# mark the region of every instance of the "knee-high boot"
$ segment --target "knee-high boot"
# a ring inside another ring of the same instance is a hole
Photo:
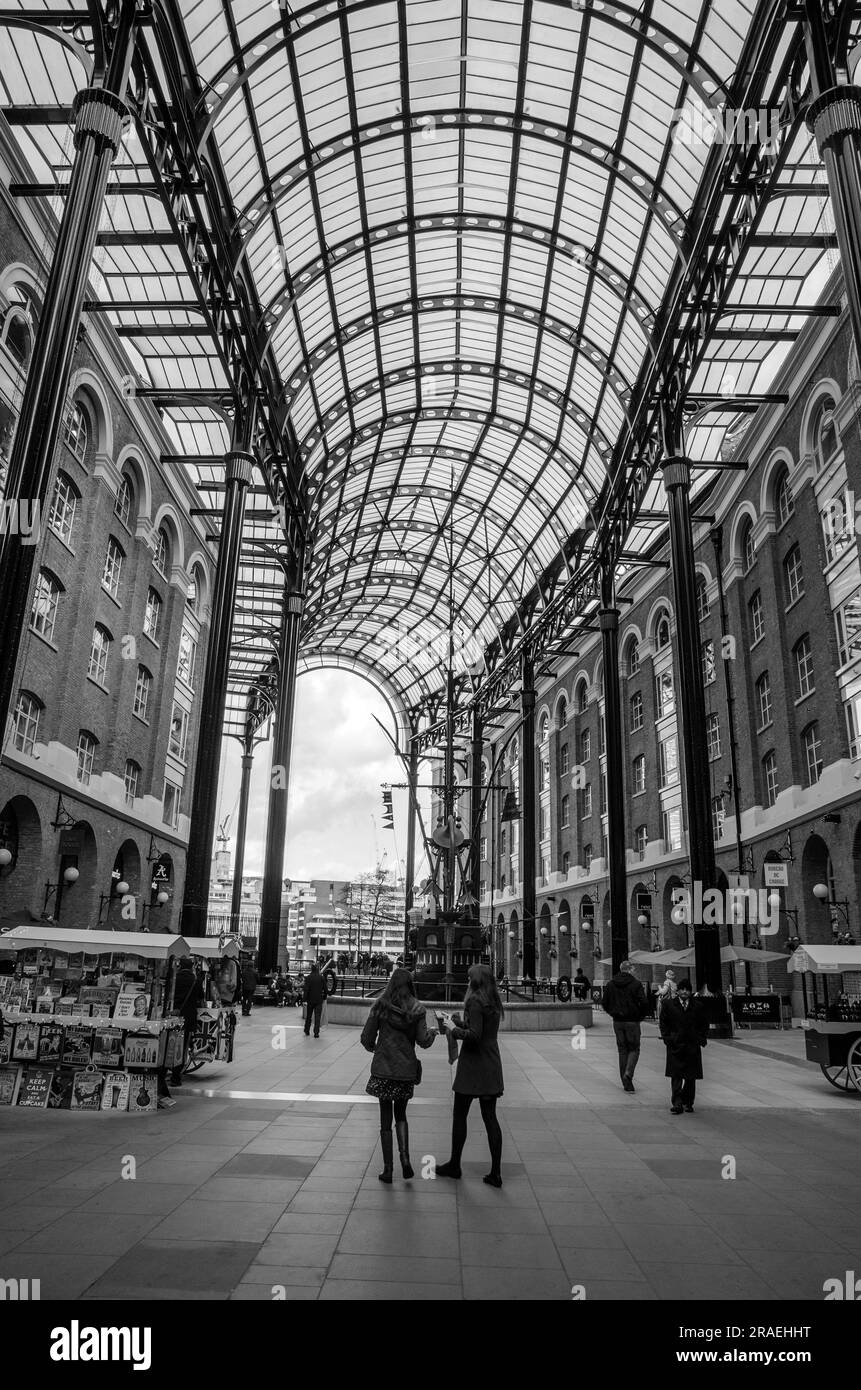
[[[410,1179],[414,1177],[414,1171],[411,1165],[409,1151],[409,1132],[408,1123],[406,1119],[394,1122],[397,1136],[399,1153],[404,1179]]]
[[[378,1175],[380,1181],[388,1184],[392,1184],[393,1166],[393,1139],[391,1130],[380,1130],[380,1135],[384,1164],[383,1172]]]

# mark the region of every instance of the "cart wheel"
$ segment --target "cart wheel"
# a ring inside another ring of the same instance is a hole
[[[852,1044],[849,1051],[847,1061],[847,1070],[851,1083],[859,1094],[861,1092],[861,1035]]]
[[[846,1064],[840,1065],[834,1064],[828,1065],[820,1064],[821,1070],[829,1082],[837,1089],[845,1093],[861,1093],[861,1054],[856,1055],[854,1070],[854,1076],[850,1058],[859,1046],[855,1043]]]
[[[204,1059],[200,1058],[192,1058],[188,1060],[184,1069],[184,1074],[192,1073],[200,1069],[204,1064]]]

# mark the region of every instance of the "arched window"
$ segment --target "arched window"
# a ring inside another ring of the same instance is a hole
[[[579,714],[586,713],[588,706],[588,688],[585,679],[578,684],[576,695],[577,709]]]
[[[702,622],[708,619],[710,615],[710,605],[708,595],[708,587],[707,582],[704,576],[700,574],[697,578],[696,585],[696,604],[698,621]]]
[[[81,404],[76,400],[70,406],[66,413],[63,425],[63,441],[79,461],[83,462],[85,458],[89,439],[90,430],[88,418]]]
[[[166,578],[170,556],[168,536],[165,528],[161,527],[157,533],[155,551],[152,563],[158,573]]]
[[[775,488],[775,505],[778,527],[782,527],[794,512],[794,500],[789,481],[788,469],[784,468],[780,471]]]
[[[160,628],[162,607],[162,599],[156,590],[150,587],[148,591],[144,621],[144,632],[153,642],[157,642]]]
[[[801,738],[807,785],[811,786],[818,782],[823,769],[822,749],[818,723],[813,721],[802,733]]]
[[[549,717],[545,714],[540,721],[539,732],[539,739],[542,744],[546,742],[549,738]]]
[[[48,522],[49,527],[66,545],[71,546],[73,532],[80,494],[69,476],[61,471],[57,475]]]
[[[133,760],[126,760],[124,775],[125,797],[126,803],[131,805],[139,795],[140,779],[142,769],[138,763]]]
[[[103,570],[102,583],[106,590],[116,599],[118,593],[125,552],[113,536],[109,537]]]
[[[19,369],[26,369],[30,361],[35,333],[35,325],[40,307],[28,286],[21,284],[9,286],[7,292],[11,301],[5,315],[0,332],[0,342],[14,361]]]
[[[818,471],[825,466],[837,448],[837,438],[833,415],[835,403],[832,397],[828,396],[819,405],[813,432],[813,448],[815,465]]]
[[[189,608],[195,615],[200,616],[203,596],[203,574],[200,566],[196,563],[191,570],[191,582],[187,598],[187,604]]]
[[[43,568],[38,574],[30,618],[31,629],[50,642],[53,639],[59,596],[62,591],[62,586],[53,574]]]
[[[134,700],[134,713],[142,719],[146,720],[149,699],[152,682],[152,674],[142,665],[138,667]]]
[[[666,648],[670,643],[670,624],[668,615],[665,610],[660,610],[655,621],[655,637],[656,645],[659,650]]]
[[[101,685],[105,685],[108,658],[111,644],[111,635],[103,625],[96,624],[93,630],[91,649],[88,668],[88,676]]]
[[[740,548],[743,570],[745,574],[751,570],[756,562],[756,557],[753,533],[753,524],[751,520],[747,520],[743,526],[740,538]]]
[[[40,716],[44,707],[41,701],[31,692],[22,690],[19,695],[15,710],[13,738],[15,749],[32,757],[38,736]]]
[[[134,491],[132,482],[128,474],[123,474],[118,491],[114,510],[116,515],[125,527],[129,524],[134,498]]]
[[[763,786],[766,806],[770,807],[775,804],[779,790],[776,757],[774,750],[770,750],[763,758],[762,762],[763,776]]]
[[[568,717],[567,698],[563,695],[560,699],[557,706],[557,715],[558,727],[561,729],[566,726]]]
[[[632,677],[638,673],[640,665],[640,660],[639,645],[636,639],[632,638],[628,646],[627,655],[626,668],[627,676]]]

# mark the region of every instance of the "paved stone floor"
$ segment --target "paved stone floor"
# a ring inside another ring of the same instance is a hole
[[[319,1041],[304,1038],[295,1012],[263,1010],[241,1023],[235,1064],[206,1068],[182,1088],[176,1108],[153,1117],[0,1111],[0,1277],[40,1278],[43,1298],[272,1300],[276,1288],[288,1299],[570,1299],[575,1284],[591,1299],[823,1299],[822,1281],[861,1267],[861,1098],[840,1096],[804,1058],[801,1034],[757,1034],[708,1046],[696,1114],[670,1116],[663,1048],[649,1024],[633,1096],[620,1091],[612,1029],[600,1013],[581,1050],[568,1035],[502,1035],[506,1091],[500,1110],[504,1131],[504,1188],[497,1192],[480,1182],[487,1165],[481,1118],[474,1114],[461,1183],[439,1179],[380,1185],[376,1103],[363,1094],[369,1061],[353,1029],[329,1027]],[[425,1078],[410,1109],[413,1161],[447,1158],[451,1075],[439,1041],[424,1057]],[[130,1157],[137,1167],[134,1181],[120,1176]]]

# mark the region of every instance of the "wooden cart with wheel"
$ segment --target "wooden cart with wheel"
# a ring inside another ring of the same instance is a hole
[[[830,1084],[843,1093],[857,1097],[861,1096],[861,993],[852,987],[861,976],[861,946],[808,944],[798,947],[787,964],[788,973],[801,973],[807,1017],[803,1024],[807,1059],[817,1064]],[[816,985],[817,977],[840,976],[842,1004],[835,1002],[824,990],[824,999],[820,1002]],[[812,1003],[806,981],[806,975],[812,975]]]

